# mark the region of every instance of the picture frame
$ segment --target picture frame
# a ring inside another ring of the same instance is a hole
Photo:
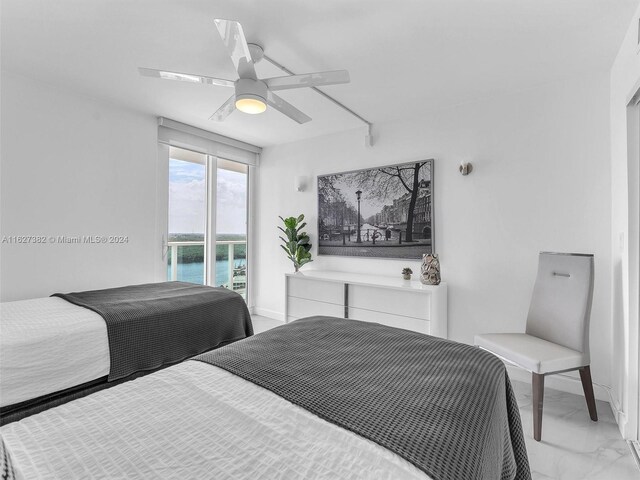
[[[434,159],[426,159],[383,166],[323,175],[318,176],[318,255],[325,255],[409,259],[421,259],[423,254],[434,253],[434,241],[435,235],[433,217]]]

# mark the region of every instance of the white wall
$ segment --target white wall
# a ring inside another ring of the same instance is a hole
[[[276,316],[283,312],[284,292],[283,273],[292,269],[277,245],[277,216],[304,212],[313,226],[316,221],[315,175],[435,157],[436,248],[441,257],[444,280],[450,284],[450,338],[470,343],[477,332],[523,330],[539,250],[593,252],[596,256],[596,284],[591,331],[594,381],[611,385],[611,270],[612,237],[611,230],[612,197],[609,132],[609,76],[605,73],[541,86],[537,89],[426,114],[421,120],[376,125],[376,146],[365,149],[363,129],[265,149],[262,155],[257,194],[256,303],[259,312]],[[1,300],[8,301],[67,291],[153,281],[163,268],[156,226],[157,132],[156,119],[2,72],[0,235],[128,235],[129,243],[122,245],[1,245]],[[407,264],[417,270],[419,262],[317,256],[309,267],[395,275]],[[310,176],[312,188],[304,193],[293,192],[293,178],[298,175]],[[468,178],[458,175],[457,164],[462,160],[472,160],[475,170]]]
[[[374,148],[364,148],[364,129],[264,149],[261,159],[258,199],[257,286],[256,299],[257,313],[281,317],[284,307],[284,273],[293,269],[278,246],[277,215],[306,214],[314,243],[317,237],[316,175],[435,157],[435,246],[441,258],[443,278],[449,285],[449,338],[469,343],[478,332],[523,331],[537,266],[537,252],[544,250],[594,253],[596,260],[596,279],[591,328],[593,377],[596,382],[610,385],[611,285],[609,94],[608,71],[545,85],[519,94],[484,100],[439,112],[426,112],[420,120],[376,125],[376,142]],[[417,270],[420,262],[319,256],[307,267],[377,274],[398,275],[405,264]],[[305,193],[294,192],[293,184],[296,175],[309,175],[312,187]],[[475,171],[465,178],[456,169],[461,160],[472,161]]]
[[[612,386],[615,399],[622,412],[617,421],[625,438],[638,438],[638,313],[637,309],[638,295],[638,231],[638,206],[637,202],[638,180],[638,156],[627,149],[627,105],[631,96],[640,88],[640,55],[637,41],[639,8],[632,21],[611,71],[611,102],[610,107],[611,125],[612,237],[612,298],[613,334],[612,343],[613,365]],[[635,176],[629,177],[629,165],[635,166]],[[630,193],[636,197],[630,205]]]
[[[57,291],[82,290],[154,281],[161,257],[156,232],[156,206],[157,126],[155,118],[117,108],[109,104],[66,92],[44,84],[3,72],[1,86],[2,103],[1,108],[1,236],[26,235],[58,236],[93,235],[123,235],[129,237],[129,242],[121,245],[55,244],[1,244],[1,301],[8,301],[48,295]]]

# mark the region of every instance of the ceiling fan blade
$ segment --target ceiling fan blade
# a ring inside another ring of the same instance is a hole
[[[240,78],[249,78],[257,80],[257,76],[255,70],[254,65],[244,33],[241,24],[236,21],[220,19],[215,19],[214,21],[228,53]]]
[[[235,109],[235,95],[232,95],[208,120],[220,121],[224,121]]]
[[[139,67],[138,69],[140,74],[144,76],[165,79],[182,81],[220,86],[233,87],[235,83],[234,81],[223,79],[198,75],[175,72]]]
[[[274,91],[306,87],[314,87],[328,85],[349,83],[350,79],[348,71],[344,70],[337,70],[335,71],[330,71],[269,78],[262,81],[268,85],[269,89]]]
[[[280,97],[270,91],[269,91],[267,100],[268,104],[274,108],[298,123],[301,124],[311,121],[311,118]]]

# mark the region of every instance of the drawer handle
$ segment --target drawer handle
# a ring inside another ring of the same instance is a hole
[[[568,273],[557,272],[553,272],[553,275],[556,276],[565,277],[570,278],[572,276]]]

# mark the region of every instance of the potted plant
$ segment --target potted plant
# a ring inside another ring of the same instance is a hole
[[[300,267],[312,261],[310,251],[312,246],[309,242],[309,236],[302,229],[307,225],[303,221],[305,216],[301,214],[297,217],[292,217],[284,218],[280,216],[285,228],[278,226],[278,229],[284,233],[285,237],[281,236],[279,237],[282,241],[284,245],[280,245],[294,265],[295,272],[299,271]]]
[[[404,269],[403,267],[402,273],[404,280],[410,280],[413,272],[411,268],[407,267],[405,267]]]

